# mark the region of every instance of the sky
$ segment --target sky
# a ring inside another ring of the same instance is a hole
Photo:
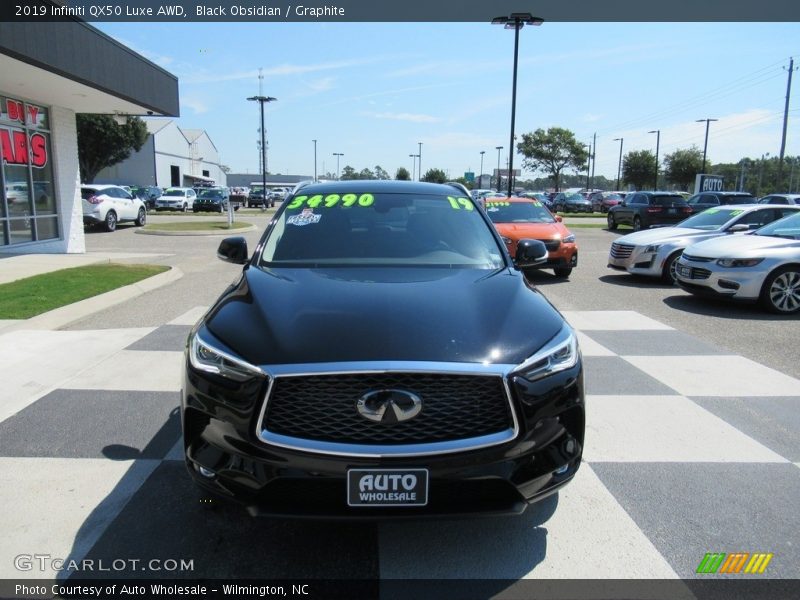
[[[278,99],[265,107],[270,173],[313,175],[316,138],[318,173],[336,173],[336,153],[343,153],[338,167],[371,168],[379,165],[393,175],[400,166],[410,169],[422,141],[422,170],[441,167],[451,179],[481,168],[481,151],[485,151],[483,173],[490,173],[499,160],[505,169],[509,147],[514,32],[486,23],[98,23],[94,26],[179,77],[180,127],[205,129],[220,152],[221,162],[237,173],[258,172],[259,108],[245,98],[259,94],[259,68],[263,69],[263,94]],[[695,120],[711,118],[707,159],[715,163],[779,155],[789,56],[800,65],[800,23],[545,23],[540,27],[526,27],[520,32],[516,135],[555,125],[572,130],[581,143],[589,144],[597,133],[595,174],[616,178],[621,137],[624,151],[655,149],[656,135],[647,132],[660,129],[660,157],[679,148],[703,147],[706,125]],[[795,72],[785,154],[800,156],[800,79]],[[514,167],[521,167],[521,156],[515,155]],[[523,179],[535,175],[523,170]]]

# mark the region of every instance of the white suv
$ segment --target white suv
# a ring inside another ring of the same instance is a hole
[[[84,225],[90,225],[103,224],[108,231],[114,231],[119,222],[132,221],[138,226],[143,226],[146,221],[146,208],[141,200],[134,197],[119,186],[111,185],[85,185],[81,185],[81,191]]]
[[[196,193],[194,189],[185,187],[170,187],[156,200],[156,211],[167,210],[175,210],[185,212],[193,209],[194,202],[196,198]]]

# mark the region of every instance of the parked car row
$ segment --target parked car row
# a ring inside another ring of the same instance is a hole
[[[664,282],[675,283],[693,294],[760,303],[771,312],[788,314],[800,311],[800,205],[751,203],[742,205],[730,204],[709,208],[682,221],[675,226],[635,232],[612,241],[607,266],[634,274],[661,278]]]

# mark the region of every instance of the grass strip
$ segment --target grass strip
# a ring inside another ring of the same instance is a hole
[[[143,229],[157,231],[231,231],[239,229],[243,229],[251,227],[251,223],[240,221],[236,221],[229,227],[227,221],[190,221],[178,222],[152,223],[145,226]]]
[[[26,319],[48,311],[140,281],[168,270],[169,267],[161,265],[139,264],[134,265],[106,263],[65,269],[38,275],[0,285],[0,319]]]

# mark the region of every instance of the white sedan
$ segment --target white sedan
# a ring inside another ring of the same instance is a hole
[[[800,312],[800,213],[796,213],[761,228],[749,235],[714,239],[698,243],[687,249],[678,261],[676,268],[678,284],[687,291],[699,295],[754,302],[759,301],[769,311],[780,314],[790,314]]]

